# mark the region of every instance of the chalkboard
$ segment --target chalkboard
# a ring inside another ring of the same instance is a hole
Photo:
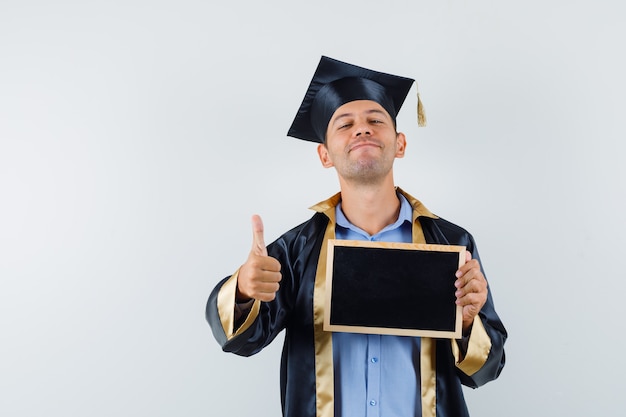
[[[324,326],[324,330],[374,334],[385,334],[447,338],[460,338],[462,322],[461,307],[455,305],[455,273],[465,261],[465,247],[449,245],[432,245],[342,240],[330,240],[328,244]]]

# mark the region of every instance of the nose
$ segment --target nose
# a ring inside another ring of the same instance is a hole
[[[371,135],[371,130],[369,126],[365,123],[361,123],[356,126],[356,127],[354,132],[357,137],[364,135]]]

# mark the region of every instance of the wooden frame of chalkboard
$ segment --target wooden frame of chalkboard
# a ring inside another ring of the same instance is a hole
[[[378,242],[330,239],[328,243],[324,321],[324,330],[327,331],[458,339],[462,338],[462,308],[456,305],[455,273],[466,261],[466,248],[462,246],[406,243]]]

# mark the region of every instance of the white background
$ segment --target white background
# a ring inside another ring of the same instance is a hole
[[[415,87],[400,114],[399,126],[408,136],[407,156],[396,164],[396,182],[438,214],[469,229],[476,237],[499,313],[510,333],[506,366],[500,379],[466,395],[474,416],[582,416],[619,414],[624,408],[624,277],[626,115],[625,8],[620,1],[316,1],[56,1],[0,0],[0,416],[279,416],[278,376],[280,340],[255,357],[245,359],[221,352],[204,319],[204,304],[214,284],[244,261],[251,244],[249,216],[257,212],[265,218],[267,242],[311,216],[308,207],[338,191],[335,173],[320,166],[313,144],[285,136],[321,55],[417,79],[430,124],[426,129],[415,126]]]

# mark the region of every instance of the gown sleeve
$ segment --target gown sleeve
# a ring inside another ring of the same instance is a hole
[[[474,388],[478,387],[497,378],[504,367],[505,361],[504,344],[507,337],[507,332],[495,310],[491,290],[488,286],[487,301],[477,316],[475,317],[464,354],[460,355],[460,349],[456,340],[452,340],[452,348],[457,369],[457,373],[463,385]],[[468,249],[472,254],[472,258],[479,261],[483,275],[482,264],[474,240],[470,234]]]

